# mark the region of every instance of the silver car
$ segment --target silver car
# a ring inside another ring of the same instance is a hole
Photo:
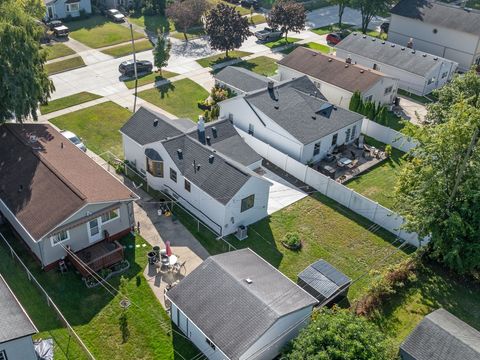
[[[82,141],[82,139],[72,132],[65,130],[61,131],[61,133],[64,137],[65,137],[72,143],[77,147],[83,151],[86,152],[87,148],[86,147]]]

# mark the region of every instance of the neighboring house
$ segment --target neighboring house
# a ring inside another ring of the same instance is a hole
[[[413,48],[427,52],[457,62],[461,71],[467,71],[473,64],[480,65],[480,11],[438,1],[426,0],[401,0],[391,11],[391,20],[388,35],[389,40],[404,45],[413,39]]]
[[[246,226],[267,216],[267,209],[270,183],[253,171],[261,166],[262,158],[246,144],[228,120],[221,120],[205,124],[201,118],[198,125],[187,119],[170,120],[162,115],[141,107],[121,129],[123,140],[125,159],[140,172],[145,175],[148,185],[154,189],[168,193],[206,224],[220,236],[235,232],[241,225]]]
[[[318,89],[327,99],[330,103],[348,109],[352,95],[356,91],[360,92],[364,101],[371,101],[377,104],[388,105],[394,103],[397,94],[398,80],[374,70],[365,68],[365,67],[346,63],[345,60],[337,58],[332,55],[325,55],[319,52],[300,46],[291,53],[278,62],[280,81],[289,80],[306,75],[312,80]]]
[[[248,93],[244,96],[231,98],[220,103],[220,115],[231,119],[236,127],[244,131],[303,163],[320,160],[337,146],[351,143],[359,137],[363,120],[363,116],[336,106],[328,102],[318,90],[312,81],[306,76],[276,84],[272,81],[265,87],[259,90]]]
[[[171,302],[171,319],[181,330],[203,353],[209,360],[270,360],[276,357],[287,343],[296,336],[301,329],[308,324],[313,307],[318,303],[315,299],[250,249],[244,249],[209,257],[197,268],[166,293],[166,300]]]
[[[31,336],[39,332],[1,275],[0,276],[0,360],[14,360],[18,359],[25,360],[37,360],[37,356]]]
[[[111,242],[128,234],[134,224],[133,206],[132,201],[137,197],[117,179],[96,163],[49,124],[5,124],[0,127],[0,213],[27,245],[44,268],[48,270],[55,266],[57,262],[67,256],[66,246],[70,246],[71,250],[76,252],[104,241]]]
[[[46,8],[46,20],[63,19],[71,17],[79,17],[83,10],[86,14],[92,13],[91,0],[44,0]]]
[[[399,80],[399,88],[412,93],[422,96],[430,93],[434,90],[441,87],[452,78],[458,66],[457,63],[440,57],[413,49],[394,43],[358,33],[352,33],[337,45],[336,55],[342,58],[351,60],[353,63],[362,65],[384,73]]]
[[[227,66],[214,75],[216,85],[228,88],[238,95],[244,95],[247,93],[267,87],[268,82],[273,80],[240,67],[231,66]]]
[[[480,359],[480,332],[456,317],[444,309],[438,309],[425,317],[400,346],[400,353],[402,360],[476,360]]]

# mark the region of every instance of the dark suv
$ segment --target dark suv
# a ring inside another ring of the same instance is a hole
[[[119,71],[122,75],[127,76],[129,77],[134,76],[135,72],[134,67],[134,61],[132,60],[128,60],[123,62],[119,65]],[[148,73],[152,71],[153,69],[153,65],[150,61],[144,60],[137,60],[137,72],[138,74],[143,73]]]

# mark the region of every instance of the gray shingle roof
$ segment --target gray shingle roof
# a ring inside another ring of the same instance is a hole
[[[426,0],[401,0],[396,6],[392,8],[391,13],[401,16],[419,20],[423,22],[456,30],[476,35],[480,35],[480,11],[461,7],[456,5],[446,4],[438,1]]]
[[[351,283],[351,279],[346,276],[326,261],[321,259],[305,268],[297,277],[309,285],[313,289],[327,299],[330,297],[341,288]]]
[[[403,46],[358,33],[353,33],[337,44],[337,48],[352,54],[356,54],[373,60],[377,63],[382,63],[422,76],[426,76],[438,63],[443,61],[451,63],[452,61],[420,51],[407,48]]]
[[[244,99],[252,106],[258,109],[304,144],[308,144],[313,142],[337,131],[362,119],[362,115],[332,105],[329,112],[324,115],[317,110],[328,104],[326,100],[307,76],[304,76],[293,80],[281,83],[272,92],[267,89],[248,94]]]
[[[480,332],[473,328],[444,309],[439,309],[426,316],[412,332],[400,347],[401,351],[406,353],[416,360],[476,360],[480,359]]]
[[[26,313],[9,288],[2,276],[0,274],[0,343],[35,334],[38,331]]]
[[[240,67],[231,66],[227,66],[220,71],[214,75],[215,79],[245,92],[249,92],[264,88],[266,88],[269,80],[267,77],[257,74],[253,72]]]
[[[283,316],[309,306],[315,305],[317,301],[251,250],[244,249],[210,257],[166,294],[206,336],[232,360],[236,360],[276,321]],[[252,280],[251,285],[246,282],[247,278]]]

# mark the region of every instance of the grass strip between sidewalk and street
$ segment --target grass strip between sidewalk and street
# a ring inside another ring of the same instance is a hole
[[[40,110],[43,115],[60,110],[84,103],[95,100],[101,98],[101,96],[87,92],[82,92],[65,97],[53,100],[48,102],[48,104],[40,106]]]

